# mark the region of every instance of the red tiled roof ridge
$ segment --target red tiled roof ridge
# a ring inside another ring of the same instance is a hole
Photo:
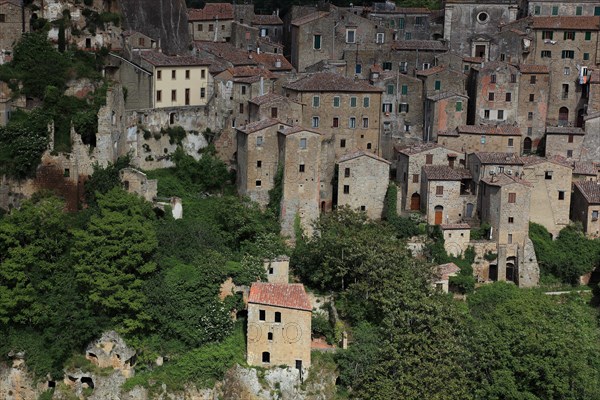
[[[256,282],[251,285],[248,303],[253,303],[301,310],[306,311],[312,311],[312,307],[304,288],[303,284],[270,283]]]
[[[295,81],[287,83],[284,87],[292,90],[312,92],[382,92],[383,89],[371,85],[365,80],[356,80],[343,75],[329,72],[317,72],[303,77]]]
[[[391,162],[371,152],[370,152],[363,150],[357,149],[349,153],[347,153],[343,155],[339,158],[338,163],[349,161],[349,160],[360,157],[365,156],[375,159],[375,160],[389,164],[391,164]]]
[[[201,21],[224,20],[230,20],[234,19],[234,11],[232,3],[205,3],[204,8],[200,9],[188,9],[188,21]]]
[[[534,29],[562,29],[579,30],[600,29],[600,16],[534,16],[533,18],[532,25]]]
[[[590,203],[595,204],[600,203],[600,181],[580,181],[575,183],[575,185],[586,199]]]

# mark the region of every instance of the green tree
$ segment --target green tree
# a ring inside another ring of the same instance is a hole
[[[477,399],[547,399],[551,398],[574,399],[600,398],[600,355],[597,311],[591,308],[577,295],[559,298],[531,290],[521,290],[513,285],[499,282],[481,288],[468,298],[468,305],[473,321],[469,330],[469,347],[473,357]]]
[[[108,193],[112,189],[121,185],[119,173],[120,170],[129,166],[132,158],[128,155],[123,157],[118,158],[115,163],[109,163],[107,167],[104,168],[97,164],[93,164],[93,172],[89,179],[85,181],[85,198],[88,205],[95,206],[97,205],[97,196]]]
[[[147,300],[143,290],[143,281],[155,271],[156,265],[152,258],[156,250],[158,242],[152,224],[153,214],[150,204],[137,196],[128,194],[120,189],[114,188],[104,195],[99,195],[98,200],[99,214],[92,216],[86,228],[74,231],[75,243],[72,253],[76,261],[74,267],[77,274],[77,281],[88,294],[89,301],[100,312],[112,318],[124,332],[130,332],[144,328],[143,322],[149,318],[145,307]]]

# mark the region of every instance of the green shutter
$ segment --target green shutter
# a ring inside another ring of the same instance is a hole
[[[402,85],[401,92],[402,95],[407,95],[408,93],[408,86],[406,85]]]
[[[321,47],[321,35],[314,35],[314,49],[320,49]]]
[[[351,97],[350,102],[350,106],[352,107],[356,107],[357,105],[357,98],[355,97]]]
[[[394,85],[387,85],[387,94],[392,95],[394,94]]]
[[[441,90],[441,81],[437,80],[435,82],[435,90]]]
[[[600,6],[596,6],[594,9],[594,16],[600,16]]]
[[[456,111],[458,112],[462,111],[462,101],[458,101],[456,104]]]
[[[589,53],[583,53],[583,60],[587,61],[588,59],[589,61],[590,57]]]
[[[558,14],[558,6],[553,6],[552,9],[552,14],[553,16],[557,16]]]
[[[585,40],[587,41],[591,40],[591,33],[592,32],[588,31],[586,32],[585,33]]]

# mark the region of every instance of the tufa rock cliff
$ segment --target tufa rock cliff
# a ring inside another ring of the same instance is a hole
[[[186,6],[184,0],[120,0],[120,6],[123,17],[123,28],[138,31],[160,42],[161,47],[164,53],[169,54],[184,54],[188,52],[191,43],[188,31],[188,24]]]

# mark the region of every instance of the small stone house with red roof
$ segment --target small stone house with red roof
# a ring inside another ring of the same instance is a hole
[[[452,263],[448,263],[439,265],[434,268],[434,281],[432,284],[436,289],[441,291],[444,293],[448,293],[449,289],[449,281],[450,277],[456,276],[460,272],[460,268],[456,264]]]
[[[510,125],[488,126],[482,125],[478,126],[470,125],[459,126],[455,131],[441,132],[438,133],[438,143],[443,146],[467,153],[476,152],[506,152],[510,153],[521,154],[521,132],[518,127]]]
[[[371,153],[361,151],[357,151],[343,156],[338,160],[338,185],[337,206],[347,206],[354,210],[364,211],[370,219],[378,220],[382,217],[385,195],[388,187],[390,166],[390,162]]]
[[[571,213],[571,217],[574,221],[578,221],[582,222],[584,231],[588,236],[595,238],[600,237],[600,182],[596,181],[583,181],[574,183],[574,191],[572,196]]]
[[[396,181],[400,187],[400,193],[399,193],[402,211],[408,210],[417,211],[421,209],[421,195],[422,167],[426,165],[447,165],[451,167],[457,167],[464,162],[464,154],[455,151],[442,146],[436,143],[430,142],[403,148],[395,148],[396,156]]]
[[[247,353],[247,361],[249,365],[267,368],[274,366],[286,365],[301,371],[310,367],[311,363],[311,324],[312,306],[302,284],[272,283],[257,282],[252,284],[248,300]]]
[[[451,224],[460,223],[465,217],[467,210],[467,204],[473,204],[476,198],[467,190],[470,186],[471,175],[469,171],[463,168],[452,168],[446,165],[426,165],[422,167],[421,194],[421,209],[426,215],[427,223],[431,225]]]
[[[195,40],[206,41],[224,42],[229,40],[231,36],[231,28],[234,17],[234,6],[230,3],[206,3],[203,9],[188,9],[188,23],[190,36]]]

